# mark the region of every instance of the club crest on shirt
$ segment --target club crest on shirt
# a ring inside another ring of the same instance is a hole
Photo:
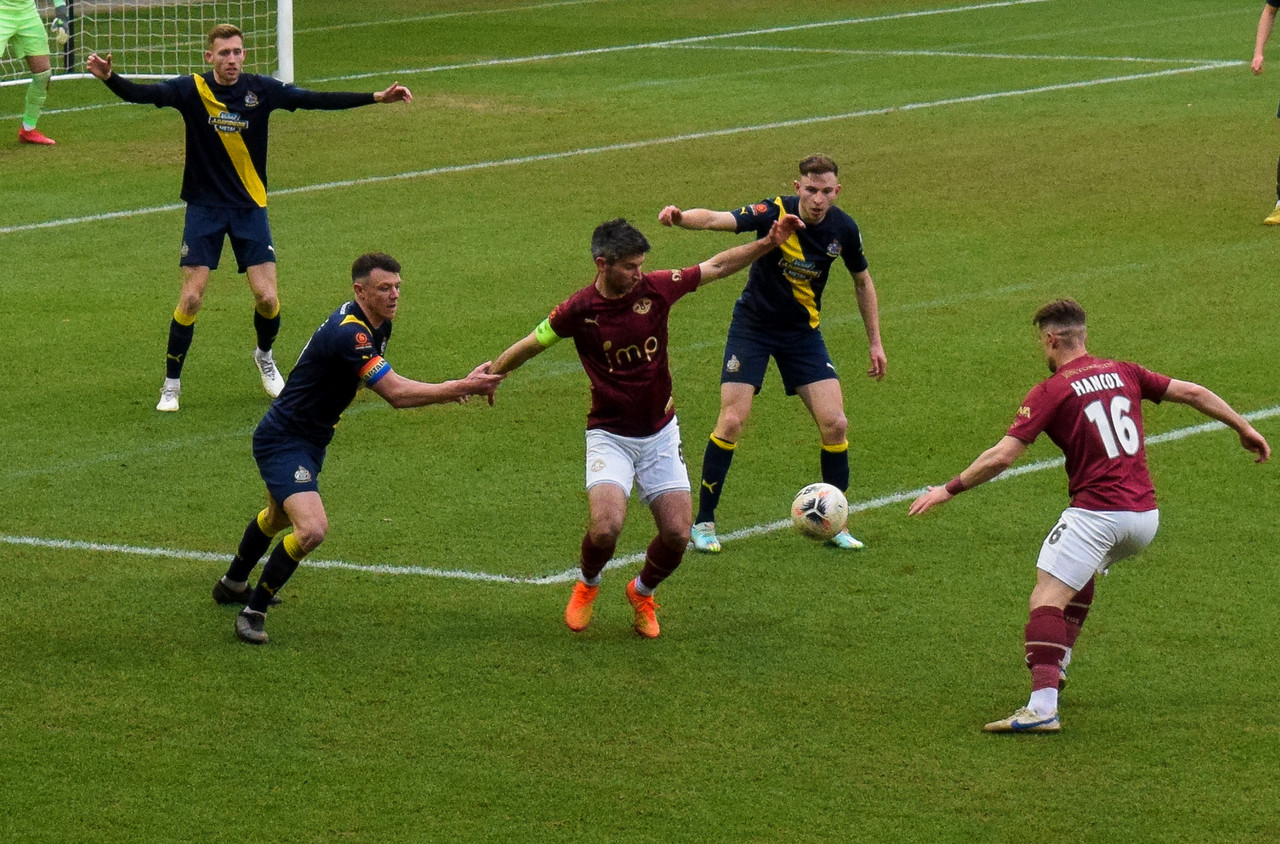
[[[729,360],[726,362],[725,367],[726,372],[735,373],[739,371],[741,367],[741,364],[736,355],[731,355]]]
[[[593,473],[598,473],[604,470],[605,466],[605,460],[597,458],[592,460],[588,468]]]
[[[678,284],[682,281],[682,270],[672,270],[672,282]]]
[[[299,465],[294,474],[295,483],[296,482],[301,484],[310,482],[312,479],[311,473],[303,466]]]
[[[244,99],[244,108],[254,108],[260,103],[254,92],[250,91],[246,95]]]
[[[648,313],[652,306],[652,301],[646,297],[640,299],[633,304],[632,309],[636,314],[643,315]]]
[[[1032,414],[1030,408],[1024,405],[1017,410],[1016,417],[1030,419]]]
[[[826,250],[827,255],[833,258],[837,257],[841,254],[842,246],[838,240],[833,239],[833,241],[828,246]]]

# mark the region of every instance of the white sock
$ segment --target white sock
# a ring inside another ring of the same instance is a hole
[[[221,579],[223,584],[232,589],[238,591],[242,590],[247,585],[247,581],[231,581],[224,575]]]
[[[602,573],[597,575],[591,579],[587,579],[580,571],[579,576],[579,580],[589,587],[594,587],[599,586],[602,581]]]
[[[1060,666],[1064,669],[1068,667],[1071,661],[1072,655],[1072,648],[1068,647],[1065,651],[1064,655],[1060,661]]]
[[[163,385],[163,389],[180,389],[180,379],[171,378],[165,377]]]
[[[638,575],[633,582],[636,593],[642,596],[651,596],[654,594],[654,590],[644,585]]]
[[[1056,713],[1058,702],[1058,690],[1055,686],[1032,691],[1027,707],[1038,714],[1046,717]]]

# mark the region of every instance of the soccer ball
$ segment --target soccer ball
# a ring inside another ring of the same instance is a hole
[[[813,483],[801,489],[794,499],[791,508],[792,523],[801,534],[816,540],[828,540],[845,528],[848,515],[848,506],[846,498],[840,490],[832,485],[824,483]]]

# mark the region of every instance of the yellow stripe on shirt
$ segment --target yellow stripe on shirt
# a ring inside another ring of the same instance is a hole
[[[816,303],[816,296],[810,283],[788,272],[784,265],[783,274],[791,284],[795,300],[806,309],[809,315],[809,325],[815,329],[819,325],[820,315]],[[793,232],[788,239],[779,247],[788,261],[802,264],[807,261],[798,237],[798,232]],[[780,196],[774,199],[782,216],[787,213]]]
[[[266,189],[254,166],[248,149],[239,132],[225,132],[214,128],[246,190],[259,207],[266,207],[267,201]],[[206,110],[213,121],[219,120],[227,111],[226,106],[217,100],[206,81],[200,75],[193,75],[196,86]]]

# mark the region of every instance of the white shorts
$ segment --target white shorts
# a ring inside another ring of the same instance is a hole
[[[1077,590],[1083,588],[1096,573],[1104,573],[1111,564],[1139,553],[1151,543],[1158,529],[1160,511],[1095,511],[1077,508],[1067,508],[1043,543],[1037,562],[1037,567]]]
[[[674,418],[662,430],[651,436],[640,438],[624,437],[599,429],[586,430],[586,489],[600,483],[613,483],[621,487],[629,498],[633,483],[639,488],[641,501],[647,505],[660,494],[671,491],[691,491],[691,485],[683,456],[678,421]]]

